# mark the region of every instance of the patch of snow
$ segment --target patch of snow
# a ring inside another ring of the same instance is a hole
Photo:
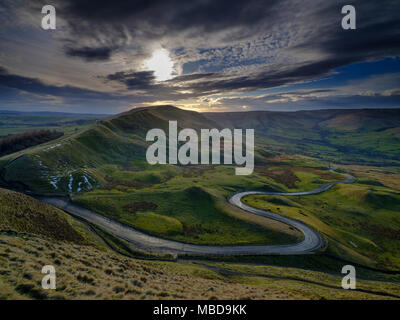
[[[57,191],[58,188],[56,182],[52,181],[49,181],[52,186],[53,184],[53,186]]]
[[[58,188],[57,183],[59,182],[59,178],[57,177],[49,177],[48,180],[49,178],[49,183],[57,190]]]
[[[59,144],[54,145],[42,150],[44,152],[46,152],[47,151],[58,147],[61,146],[61,143],[57,143]]]
[[[354,242],[350,241],[349,242],[353,247],[357,248],[357,246]]]
[[[83,177],[85,183],[88,187],[88,189],[92,189],[92,186],[88,179],[85,175],[81,176]]]
[[[72,192],[72,190],[73,178],[72,173],[68,176],[70,177],[68,187],[69,191]]]

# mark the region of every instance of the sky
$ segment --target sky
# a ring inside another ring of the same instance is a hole
[[[114,114],[136,107],[166,104],[197,111],[209,112],[263,110],[284,111],[347,108],[400,108],[400,0],[388,0],[329,1],[323,0],[133,0],[128,1],[116,0],[0,0],[0,110],[39,111]],[[356,30],[343,30],[341,8],[349,3],[356,8]],[[53,5],[56,9],[56,30],[43,30],[41,26],[43,5]]]

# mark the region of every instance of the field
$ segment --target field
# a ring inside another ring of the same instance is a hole
[[[27,113],[29,112],[10,112],[0,111],[0,138],[33,130],[52,130],[61,131],[67,134],[71,134],[77,132],[81,129],[87,128],[95,124],[97,118],[98,119],[104,117],[104,115],[89,115],[73,114],[49,112]]]
[[[248,244],[291,243],[301,240],[300,233],[282,224],[272,223],[267,230],[255,220],[247,219],[247,223],[239,218],[231,207],[226,203],[226,199],[234,188],[263,187],[265,182],[261,176],[253,179],[243,178],[237,178],[231,175],[232,168],[215,167],[206,169],[163,167],[153,167],[136,171],[122,171],[115,167],[108,166],[99,170],[104,176],[104,185],[95,190],[74,195],[73,202],[140,229],[160,236],[191,243],[206,244]],[[151,208],[140,208],[136,211],[129,210],[129,205],[139,204],[144,202],[149,204]],[[263,221],[265,226],[268,221]]]

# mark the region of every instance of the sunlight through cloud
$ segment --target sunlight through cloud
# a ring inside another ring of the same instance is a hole
[[[153,71],[157,81],[165,81],[173,78],[173,66],[174,64],[169,55],[168,51],[164,49],[159,49],[154,51],[150,59],[146,61],[145,65],[148,69]]]

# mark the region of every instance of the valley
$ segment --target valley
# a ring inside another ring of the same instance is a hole
[[[376,295],[397,299],[400,251],[398,234],[400,230],[400,174],[397,136],[392,134],[400,124],[397,110],[388,110],[377,117],[374,110],[354,110],[350,117],[345,111],[327,110],[317,112],[273,113],[243,112],[240,117],[234,113],[202,114],[169,106],[134,109],[116,116],[107,117],[89,126],[67,131],[62,137],[0,158],[0,185],[27,195],[23,199],[41,198],[47,202],[72,214],[62,213],[82,237],[80,245],[93,246],[117,257],[142,264],[141,259],[153,259],[155,264],[200,271],[201,276],[221,284],[227,281],[233,284],[243,281],[254,286],[258,298],[274,297],[273,291],[256,291],[274,282],[284,283],[285,293],[304,298],[329,297],[328,288],[335,288],[334,277],[340,277],[341,263],[355,264],[367,282],[365,288],[358,292],[341,292],[337,297],[372,298]],[[177,119],[180,129],[192,128],[198,131],[202,128],[255,128],[255,170],[250,176],[235,176],[233,165],[149,165],[144,154],[149,143],[145,141],[146,132],[155,127],[168,131],[168,123]],[[28,233],[25,243],[41,242],[52,236],[31,228],[12,218],[11,209],[2,209],[6,218],[1,226],[3,240],[15,244]],[[111,221],[137,233],[134,241],[109,225],[98,221]],[[305,269],[310,275],[306,288],[319,288],[312,294],[310,289],[298,290]],[[99,218],[78,220],[76,207],[81,210]],[[138,240],[142,237],[164,249],[156,250]],[[317,239],[307,250],[300,249],[305,239]],[[321,276],[326,273],[334,278],[321,286]],[[5,203],[13,197],[13,191],[3,191]],[[283,248],[297,248],[298,252],[287,250],[287,256],[280,256]],[[372,136],[371,130],[376,132],[376,138],[364,141],[365,135]],[[14,284],[3,279],[12,295]],[[117,297],[118,293],[107,292],[106,297]],[[139,290],[142,298],[151,297]],[[372,281],[385,281],[379,286]],[[359,138],[369,145],[357,143]],[[99,298],[105,296],[93,290]],[[313,252],[317,254],[294,255]],[[122,288],[125,293],[132,289]],[[166,244],[175,245],[174,250]],[[197,249],[209,247],[207,251]]]

